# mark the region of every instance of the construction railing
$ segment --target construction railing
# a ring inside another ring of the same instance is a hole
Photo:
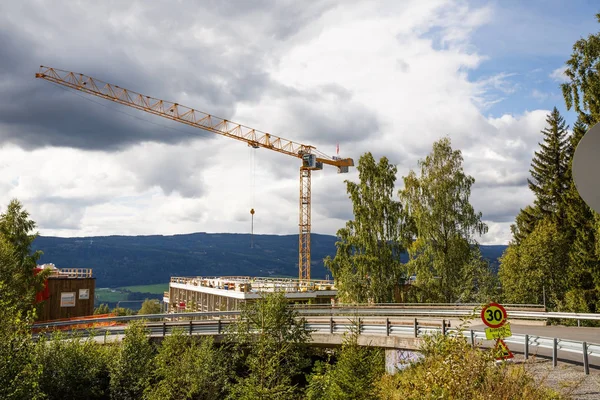
[[[49,277],[71,278],[75,278],[79,279],[84,278],[92,278],[92,269],[84,268],[62,268],[58,269],[51,269],[51,273],[50,273]]]
[[[247,276],[221,276],[217,277],[171,277],[171,283],[181,284],[186,285],[207,287],[228,290],[234,290],[244,292],[270,292],[282,290],[287,293],[292,292],[301,292],[319,290],[335,290],[333,281],[323,280],[312,280],[308,281],[296,279],[288,278],[251,277]]]

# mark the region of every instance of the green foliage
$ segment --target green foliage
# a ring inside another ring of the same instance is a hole
[[[143,302],[138,314],[157,314],[161,313],[161,308],[160,303],[158,300],[154,299],[145,299],[145,301]]]
[[[541,131],[544,140],[540,144],[540,150],[535,152],[531,165],[531,179],[528,179],[528,184],[535,196],[535,205],[542,217],[549,217],[556,218],[560,224],[565,219],[563,196],[569,184],[568,177],[568,161],[566,155],[566,151],[568,147],[567,132],[567,127],[563,118],[555,106],[553,110],[546,118],[547,127]]]
[[[133,315],[135,314],[134,310],[133,310],[129,308],[119,307],[115,307],[111,312],[116,314],[118,316],[128,316]]]
[[[380,399],[385,400],[457,399],[466,400],[500,399],[547,400],[561,398],[558,394],[537,384],[522,366],[514,366],[506,363],[495,365],[493,352],[472,348],[464,336],[445,336],[437,334],[424,337],[421,350],[425,356],[421,361],[394,375],[384,375],[378,385]]]
[[[139,285],[122,287],[118,289],[124,290],[130,292],[149,293],[153,294],[162,295],[164,292],[169,290],[169,283],[159,283],[161,284]]]
[[[27,312],[15,306],[13,302],[6,298],[6,285],[0,281],[0,330],[0,398],[8,400],[26,400],[42,398],[38,383],[41,373],[41,366],[35,359],[35,346],[30,335],[33,318],[31,311]]]
[[[31,245],[37,235],[30,232],[35,229],[35,222],[29,219],[29,213],[23,209],[21,203],[15,199],[10,202],[5,212],[0,215],[0,251],[2,255],[0,259],[0,281],[5,283],[5,295],[19,307],[25,309],[31,309],[34,303],[35,293],[41,289],[46,274],[33,275],[33,271],[42,252],[31,252]]]
[[[477,288],[481,286],[490,286],[485,282],[477,282],[476,277],[484,278],[490,276],[486,271],[488,267],[481,259],[481,255],[473,235],[487,233],[487,226],[481,221],[482,213],[476,213],[469,202],[471,187],[475,181],[474,178],[465,174],[462,167],[463,159],[460,151],[451,149],[450,138],[444,138],[434,143],[432,153],[419,162],[420,177],[412,169],[404,179],[405,188],[398,193],[406,211],[414,222],[415,237],[408,247],[410,259],[408,267],[410,273],[416,274],[416,287],[419,291],[416,300],[439,302],[469,301],[474,298]]]
[[[402,208],[400,202],[392,200],[397,168],[383,156],[377,164],[371,153],[365,153],[360,159],[357,167],[360,183],[346,181],[347,191],[353,204],[354,220],[348,221],[345,228],[338,230],[337,252],[334,258],[326,257],[325,264],[332,272],[340,300],[344,302],[354,302],[363,303],[369,301],[377,303],[394,301],[394,292],[404,280],[400,258],[402,251],[400,240],[402,229]]]
[[[572,312],[585,313],[596,313],[600,308],[600,296],[597,290],[593,289],[588,290],[576,288],[573,288],[565,293],[564,302],[561,308]],[[599,326],[598,322],[594,321],[585,321],[578,321],[585,326]],[[573,320],[561,320],[561,324],[568,325],[574,325],[578,323]]]
[[[141,398],[144,392],[148,389],[152,372],[151,370],[152,360],[154,356],[154,349],[147,336],[148,332],[141,322],[135,321],[128,326],[125,336],[114,358],[114,362],[110,366],[110,387],[111,399],[116,400],[132,400]]]
[[[505,301],[511,302],[544,303],[543,292],[546,291],[548,307],[568,310],[572,307],[580,308],[582,299],[573,297],[582,295],[582,291],[570,291],[568,302],[564,296],[569,289],[584,288],[589,291],[593,286],[592,271],[597,263],[593,248],[594,237],[591,211],[580,198],[572,179],[571,167],[573,154],[580,139],[585,132],[585,126],[580,120],[575,124],[573,135],[566,137],[566,124],[556,108],[547,116],[547,126],[542,132],[543,140],[532,161],[531,170],[532,179],[528,180],[530,188],[536,197],[533,205],[521,210],[512,228],[513,240],[501,260],[499,275],[504,291]]]
[[[518,245],[526,237],[532,232],[536,224],[541,218],[539,210],[535,207],[529,205],[524,208],[520,210],[515,219],[515,223],[511,225],[511,231],[513,238],[512,243]]]
[[[122,292],[118,289],[102,288],[96,288],[95,293],[95,301],[99,303],[115,303],[128,300],[129,293]],[[94,268],[94,272],[98,269]]]
[[[110,313],[110,309],[109,309],[108,305],[103,303],[98,307],[94,309],[94,315],[99,315],[106,314]]]
[[[298,398],[299,390],[291,381],[296,377],[301,375],[302,369],[308,365],[308,360],[306,356],[306,344],[310,338],[309,333],[304,327],[304,319],[298,319],[297,311],[288,307],[288,303],[282,292],[268,293],[262,299],[246,304],[242,310],[240,318],[234,324],[228,337],[232,354],[237,357],[238,366],[240,373],[230,395],[232,399],[289,399]]]
[[[569,167],[568,171],[570,180],[565,196],[565,201],[567,229],[569,229],[571,245],[569,251],[569,262],[567,272],[567,284],[570,289],[566,294],[562,308],[569,311],[578,312],[597,312],[597,305],[600,294],[600,259],[596,253],[595,246],[597,239],[597,232],[595,228],[595,212],[589,208],[580,196],[573,180],[571,170],[573,155],[579,142],[586,132],[587,127],[578,119],[573,128],[573,133],[570,138],[566,156],[569,161]]]
[[[600,76],[598,72],[600,69],[600,34],[591,34],[587,38],[583,38],[577,41],[573,46],[573,52],[570,59],[566,63],[566,67],[565,74],[569,81],[561,85],[565,101],[568,109],[574,109],[578,114],[582,122],[589,126],[591,126],[600,121],[600,102],[597,101],[600,97]],[[600,23],[600,13],[595,15]]]
[[[553,307],[557,305],[563,297],[566,290],[564,275],[565,268],[568,263],[568,240],[555,221],[544,219],[537,224],[533,232],[522,241],[519,245],[511,244],[501,259],[499,275],[504,292],[504,301],[511,303],[518,303],[541,304],[544,300],[542,296],[545,289],[548,306]]]
[[[600,310],[600,251],[600,217],[585,204],[579,196],[575,186],[572,181],[566,196],[568,222],[574,236],[573,243],[569,256],[570,260],[568,273],[569,284],[572,288],[564,302],[567,308],[581,309],[584,301],[587,309],[596,311]],[[574,44],[571,57],[566,63],[565,74],[569,81],[561,85],[566,104],[568,109],[574,109],[578,114],[578,121],[574,127],[570,145],[569,155],[571,159],[578,143],[588,127],[592,127],[600,121],[600,76],[599,72],[600,64],[600,32],[581,39]],[[596,14],[597,19],[600,23],[600,14]]]
[[[150,400],[181,400],[185,399],[204,400],[221,399],[225,397],[231,372],[227,369],[228,364],[226,352],[214,346],[212,336],[198,342],[197,338],[184,335],[182,331],[178,330],[164,339],[153,362],[153,383],[146,393],[146,398]]]
[[[109,397],[109,364],[115,352],[115,348],[97,343],[93,338],[83,338],[79,336],[69,337],[60,332],[56,332],[49,341],[43,337],[36,348],[36,362],[43,370],[39,380],[40,388],[48,400],[70,400],[105,399]]]
[[[575,149],[587,128],[580,119],[575,123],[572,135],[567,138],[564,121],[556,109],[547,118],[547,128],[542,131],[544,139],[532,162],[530,188],[536,196],[534,205],[521,210],[512,228],[513,241],[502,257],[499,275],[504,291],[505,301],[512,302],[542,303],[544,289],[548,297],[547,306],[565,311],[595,310],[600,284],[600,261],[594,247],[597,240],[593,211],[585,204],[579,195],[572,178],[571,166]]]
[[[309,384],[306,391],[306,399],[311,400],[369,400],[378,398],[376,384],[385,371],[384,362],[384,355],[382,349],[362,346],[358,345],[358,334],[356,330],[347,335],[344,339],[335,364],[319,362],[315,368],[313,374],[309,376]]]

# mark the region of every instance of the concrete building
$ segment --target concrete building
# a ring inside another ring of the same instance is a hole
[[[299,279],[227,276],[223,277],[172,277],[169,286],[169,292],[165,292],[163,300],[168,313],[200,311],[206,312],[215,311],[225,311],[238,310],[242,303],[255,300],[261,297],[263,293],[282,291],[291,302],[302,304],[332,304],[337,293],[332,281],[321,280],[301,281]]]

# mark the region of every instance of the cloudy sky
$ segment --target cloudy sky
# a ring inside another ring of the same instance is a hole
[[[255,232],[261,234],[298,233],[298,159],[262,149],[254,150],[241,143],[87,95],[75,93],[34,77],[40,64],[78,72],[154,97],[170,100],[308,145],[334,156],[338,142],[341,155],[357,159],[367,150],[398,165],[398,189],[406,173],[428,154],[434,141],[446,135],[464,155],[466,171],[476,179],[471,200],[491,229],[479,242],[502,245],[510,239],[510,225],[519,209],[533,201],[526,185],[529,166],[549,110],[556,105],[572,125],[575,116],[565,110],[559,87],[562,68],[576,40],[600,29],[593,15],[599,11],[595,1],[532,0],[461,1],[447,0],[319,0],[307,2],[289,0],[107,1],[52,1],[20,0],[0,3],[0,212],[12,198],[18,198],[32,215],[42,235],[71,236],[166,234],[197,232],[250,232],[250,207],[255,208]],[[334,234],[353,215],[343,179],[357,180],[356,171],[342,176],[330,167],[313,174],[313,233]]]

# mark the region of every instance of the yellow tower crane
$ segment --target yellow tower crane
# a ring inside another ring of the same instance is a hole
[[[311,215],[311,171],[316,170],[321,170],[324,164],[337,167],[338,173],[347,173],[349,167],[354,166],[353,159],[327,156],[312,146],[298,143],[236,123],[172,102],[161,100],[104,82],[86,75],[44,66],[40,66],[40,71],[34,76],[60,85],[112,101],[185,124],[244,142],[255,148],[265,148],[301,159],[302,163],[300,167],[299,264],[299,280],[304,281],[310,281],[311,256],[310,249]]]

